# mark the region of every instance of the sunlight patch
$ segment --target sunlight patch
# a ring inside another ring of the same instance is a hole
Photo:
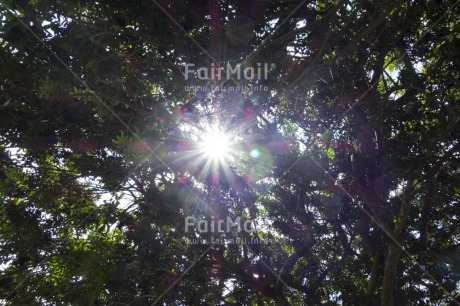
[[[230,153],[230,147],[231,141],[229,136],[224,132],[215,127],[210,126],[203,136],[200,142],[200,149],[203,154],[208,158],[214,160],[223,160],[229,157]]]

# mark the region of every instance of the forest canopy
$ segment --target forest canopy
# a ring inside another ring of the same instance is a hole
[[[0,0],[0,304],[10,305],[460,305],[460,22],[460,1],[247,0],[110,0],[86,1]]]

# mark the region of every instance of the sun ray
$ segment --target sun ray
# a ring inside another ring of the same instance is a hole
[[[203,136],[200,142],[200,149],[202,153],[216,164],[228,158],[230,153],[230,147],[231,141],[229,135],[222,131],[216,127],[210,126]]]
[[[228,122],[223,122],[217,118],[211,121],[208,117],[199,122],[191,123],[189,122],[181,127],[184,137],[188,139],[188,145],[183,147],[173,159],[181,169],[188,172],[200,181],[210,183],[214,186],[226,186],[235,180],[235,175],[233,168],[245,150],[241,145],[238,132],[240,130],[234,126],[230,127]]]

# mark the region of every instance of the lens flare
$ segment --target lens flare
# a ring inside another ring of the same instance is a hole
[[[223,160],[229,157],[230,151],[230,140],[229,136],[222,131],[215,128],[210,127],[208,131],[206,131],[202,138],[200,143],[201,151],[207,158],[214,160]]]

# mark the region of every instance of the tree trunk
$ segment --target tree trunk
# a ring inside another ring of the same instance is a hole
[[[382,264],[381,255],[379,251],[376,251],[374,257],[373,263],[371,271],[371,275],[367,286],[365,294],[366,300],[365,305],[375,305],[376,301],[374,299],[374,292],[377,286],[380,272],[382,269]]]
[[[396,272],[397,264],[399,261],[401,249],[394,241],[391,241],[388,249],[385,263],[383,283],[382,293],[382,297],[381,306],[394,306],[394,285],[396,276]]]
[[[399,261],[401,253],[403,230],[408,216],[410,204],[414,195],[414,180],[409,178],[402,198],[400,212],[395,224],[394,229],[391,234],[393,239],[391,238],[386,256],[384,271],[382,291],[382,295],[381,306],[394,306],[394,286],[395,282],[397,265]]]

